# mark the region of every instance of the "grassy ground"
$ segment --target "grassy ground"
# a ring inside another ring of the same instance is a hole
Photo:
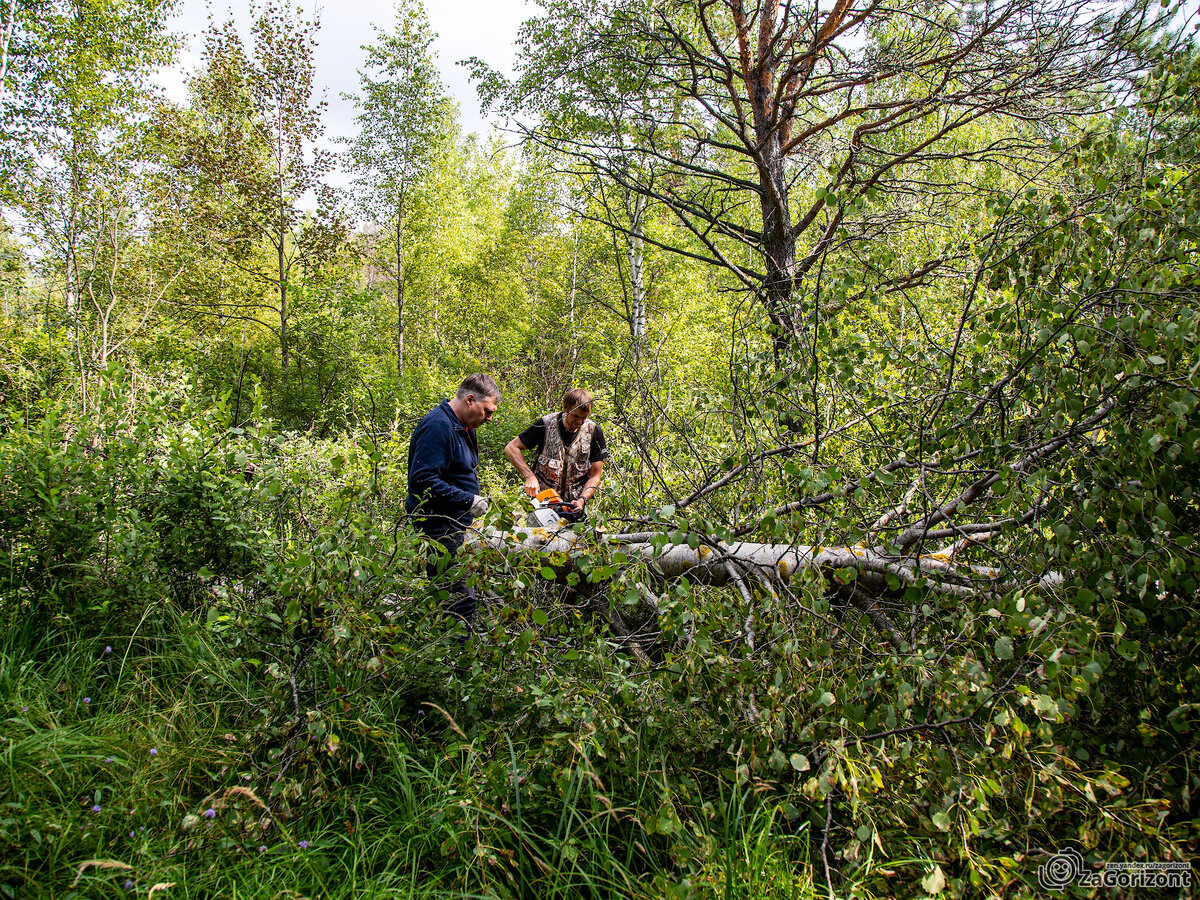
[[[683,896],[800,898],[814,896],[806,828],[789,826],[783,805],[755,804],[749,790],[706,770],[682,774],[662,729],[630,734],[606,746],[588,739],[589,731],[538,716],[537,677],[519,695],[503,675],[503,651],[491,656],[486,645],[455,659],[453,649],[406,656],[387,689],[361,681],[329,685],[341,717],[296,736],[278,723],[271,679],[244,665],[197,620],[169,612],[151,628],[146,622],[124,634],[15,626],[0,648],[0,897],[536,897]],[[501,721],[468,735],[453,717],[468,708]],[[501,664],[490,689],[487,666]],[[513,694],[514,704],[504,708],[500,695]]]

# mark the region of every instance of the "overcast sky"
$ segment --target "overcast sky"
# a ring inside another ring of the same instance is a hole
[[[515,36],[521,22],[536,15],[539,9],[532,0],[457,0],[450,2],[426,1],[426,10],[437,37],[434,46],[445,86],[459,104],[463,132],[484,132],[491,125],[481,120],[476,93],[459,61],[475,56],[507,73],[513,61]],[[329,138],[353,132],[354,105],[340,99],[342,94],[358,92],[357,70],[362,66],[362,44],[373,42],[374,24],[390,31],[395,20],[394,0],[343,0],[337,2],[302,0],[306,14],[318,13],[321,25],[318,35],[317,81],[330,105],[325,121]],[[204,0],[182,0],[172,30],[188,35],[189,45],[175,70],[165,76],[166,86],[173,99],[185,100],[184,75],[196,66],[210,7]],[[219,22],[231,16],[243,26],[243,37],[248,39],[249,3],[212,0],[211,12]]]

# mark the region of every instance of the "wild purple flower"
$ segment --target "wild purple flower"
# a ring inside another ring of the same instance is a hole
[[[91,700],[90,696],[83,698],[84,705],[85,704],[90,704]]]
[[[158,751],[157,748],[151,748],[149,751],[149,756],[154,757],[158,755]]]
[[[125,880],[124,886],[126,890],[131,890],[134,888],[135,884],[133,880]]]
[[[110,646],[105,646],[104,650],[104,654],[110,654],[112,651],[112,647]]]
[[[298,847],[303,850],[307,849],[309,846],[309,841],[303,840],[298,843]]]
[[[116,762],[115,758],[111,757],[107,757],[104,761],[106,764],[110,764]]]
[[[28,712],[29,708],[28,706],[24,706],[23,705],[22,710],[23,713]]]
[[[102,811],[102,807],[98,804],[91,807],[91,811],[94,813],[99,813]]]
[[[129,833],[129,837],[131,838],[135,838],[135,833],[134,831],[130,831]]]
[[[209,808],[203,814],[205,818],[211,819],[216,816],[216,812],[215,808]]]
[[[265,853],[267,850],[267,846],[265,845],[260,845],[259,850],[260,853]]]

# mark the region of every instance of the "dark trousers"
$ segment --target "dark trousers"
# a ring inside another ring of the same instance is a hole
[[[450,594],[445,606],[450,613],[464,620],[470,628],[473,617],[477,607],[477,598],[474,588],[466,583],[466,572],[457,571],[458,577],[454,577],[456,557],[463,544],[464,532],[460,531],[438,536],[429,535],[431,539],[441,546],[445,552],[439,553],[426,563],[426,574],[432,584],[440,590],[446,590]]]

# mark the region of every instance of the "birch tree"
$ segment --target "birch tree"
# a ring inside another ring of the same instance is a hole
[[[122,253],[130,246],[124,237],[143,200],[143,186],[135,184],[145,170],[141,128],[151,100],[150,71],[171,59],[174,47],[164,28],[172,3],[161,0],[87,3],[74,0],[44,0],[39,3],[10,5],[7,25],[3,106],[3,139],[0,143],[0,200],[18,210],[34,241],[44,250],[49,275],[59,288],[80,371],[82,403],[87,408],[87,369],[107,363],[110,342],[106,335],[118,297],[114,294],[101,301],[96,291],[98,283],[122,265]],[[88,347],[91,325],[98,323],[100,334],[95,358]]]
[[[314,58],[318,25],[284,3],[254,8],[249,49],[232,20],[209,26],[200,70],[190,79],[191,103],[183,109],[164,104],[155,118],[155,133],[162,149],[160,191],[164,230],[218,251],[210,261],[218,269],[216,311],[218,316],[247,319],[268,328],[278,339],[282,374],[287,379],[293,363],[295,287],[318,250],[328,249],[328,240],[313,240],[317,233],[327,237],[341,232],[334,194],[322,180],[332,167],[333,153],[319,145],[325,129],[321,119],[326,103],[317,96]],[[258,291],[225,291],[224,268],[232,266],[258,285]]]
[[[433,35],[420,0],[413,0],[398,7],[395,28],[389,33],[377,28],[377,42],[363,47],[366,53],[366,67],[360,71],[361,94],[357,99],[359,133],[350,141],[349,154],[363,208],[388,228],[394,241],[394,253],[388,267],[395,283],[395,355],[397,375],[403,378],[405,357],[406,220],[416,184],[428,173],[432,157],[451,130],[453,107],[442,86],[431,49]]]
[[[175,300],[188,314],[203,310],[221,322],[233,320],[256,322],[276,332],[273,304],[264,303],[261,287],[263,224],[271,218],[273,183],[268,163],[269,145],[260,123],[250,80],[250,61],[233,21],[228,21],[207,31],[200,66],[188,79],[189,99],[186,105],[163,103],[155,110],[151,131],[158,157],[154,210],[155,234],[166,252],[182,253],[189,247],[199,250],[199,265],[185,273]]]
[[[252,26],[254,52],[249,73],[257,120],[266,144],[271,187],[271,210],[263,222],[264,233],[273,251],[275,265],[270,279],[276,295],[282,372],[286,378],[290,364],[289,305],[290,280],[303,254],[299,239],[303,218],[299,203],[306,193],[315,192],[319,204],[331,206],[333,197],[321,180],[332,167],[333,153],[318,146],[325,129],[321,119],[327,103],[316,98],[314,53],[319,22],[306,20],[290,6],[271,4],[260,10]]]

